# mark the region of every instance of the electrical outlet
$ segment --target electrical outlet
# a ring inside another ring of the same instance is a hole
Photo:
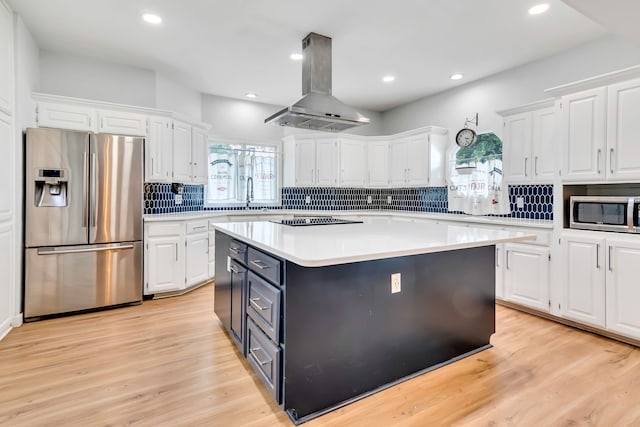
[[[387,204],[391,204],[392,202],[392,196],[387,196]]]
[[[393,273],[391,276],[391,293],[397,293],[401,292],[401,273]]]
[[[518,209],[523,209],[524,207],[524,198],[522,197],[517,197],[516,200],[516,205]]]
[[[306,196],[305,201],[306,204],[310,204],[311,202],[311,196]]]
[[[367,196],[367,204],[372,204],[372,196]]]
[[[183,198],[182,194],[175,194],[174,197],[175,204],[178,205],[182,204]]]

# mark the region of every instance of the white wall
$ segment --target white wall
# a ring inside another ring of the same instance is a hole
[[[252,101],[247,101],[207,94],[202,94],[202,121],[212,125],[211,135],[259,141],[280,141],[283,137],[283,128],[277,125],[265,125],[263,120],[284,107]]]
[[[42,50],[40,54],[40,90],[45,93],[125,104],[147,107],[156,107],[156,77],[154,71],[130,66],[111,63],[89,58]]]
[[[31,92],[40,90],[39,85],[40,78],[39,55],[39,49],[30,32],[19,15],[15,15],[15,30],[14,34],[15,42],[15,89],[16,105],[15,126],[16,130],[15,143],[16,148],[15,153],[16,162],[15,181],[15,211],[14,222],[17,230],[22,230],[23,216],[22,210],[23,188],[22,178],[23,172],[23,166],[22,133],[25,128],[35,126],[35,106],[31,98]],[[21,233],[16,233],[15,246],[16,254],[15,267],[15,314],[22,313],[22,297],[21,286],[22,282],[21,271],[23,244]]]
[[[156,107],[160,109],[172,111],[183,114],[194,119],[201,120],[202,114],[202,105],[200,92],[182,85],[157,72],[155,77],[156,91]]]
[[[605,37],[557,55],[534,62],[428,97],[416,101],[387,111],[382,114],[383,128],[385,135],[429,125],[441,126],[449,129],[450,139],[464,124],[465,117],[470,117],[479,112],[479,130],[493,130],[502,138],[502,119],[494,112],[548,98],[544,89],[635,65],[640,64],[640,47],[628,43],[614,37]]]

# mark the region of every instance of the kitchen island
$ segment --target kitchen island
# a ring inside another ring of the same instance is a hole
[[[216,249],[215,312],[266,387],[295,423],[300,423],[402,381],[489,347],[489,338],[495,330],[495,244],[526,240],[535,237],[524,233],[430,223],[413,223],[390,220],[368,220],[363,223],[296,227],[270,222],[229,223],[216,225]]]

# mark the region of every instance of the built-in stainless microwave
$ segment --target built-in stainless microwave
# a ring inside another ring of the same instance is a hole
[[[570,196],[570,228],[631,233],[640,233],[640,197],[598,196]]]

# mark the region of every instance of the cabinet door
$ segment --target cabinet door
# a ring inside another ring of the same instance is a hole
[[[88,107],[42,102],[38,102],[37,107],[36,122],[39,127],[44,127],[59,128],[71,130],[86,131],[95,131],[96,127],[97,115],[95,110]]]
[[[337,185],[337,171],[338,167],[337,148],[337,139],[331,139],[327,140],[316,140],[316,185],[321,186],[333,186]]]
[[[606,293],[606,329],[636,339],[640,339],[640,289],[638,273],[640,269],[640,243],[635,239],[607,239],[607,252]]]
[[[187,235],[186,238],[186,285],[189,286],[204,282],[208,279],[208,233],[197,233],[199,234]]]
[[[190,183],[191,179],[191,128],[188,124],[178,121],[174,121],[172,126],[173,130],[172,155],[172,179],[173,182]]]
[[[149,117],[149,132],[148,136],[145,140],[145,181],[150,182],[171,182],[171,157],[172,143],[171,122],[168,118],[160,117]]]
[[[359,141],[344,139],[340,141],[340,186],[361,187],[365,186],[366,152],[365,141]]]
[[[242,265],[234,261],[230,261],[231,279],[231,284],[230,288],[231,296],[231,305],[230,309],[231,313],[230,332],[241,352],[244,354],[244,347],[246,324],[246,279],[247,275],[246,270]]]
[[[207,184],[208,171],[207,158],[207,134],[203,129],[193,128],[192,131],[191,161],[192,165],[192,184]]]
[[[638,140],[638,125],[640,121],[640,78],[622,83],[610,86],[608,92],[607,146],[607,171],[608,179],[619,180],[640,180],[640,144]]]
[[[0,2],[0,111],[12,116],[14,107],[13,104],[14,81],[13,51],[14,47],[13,38],[13,13],[7,8],[3,2]]]
[[[575,236],[571,234],[563,234],[563,242],[564,262],[563,297],[561,307],[561,312],[564,317],[586,324],[597,327],[605,327],[605,264],[604,260],[605,240],[583,236]]]
[[[407,185],[407,153],[408,141],[399,141],[390,143],[389,151],[390,153],[390,185],[396,187],[401,187]]]
[[[376,141],[367,143],[367,158],[368,180],[368,185],[371,187],[385,187],[389,185],[389,143],[385,141]]]
[[[606,88],[600,88],[564,96],[561,103],[562,113],[562,139],[565,144],[563,180],[568,181],[578,181],[601,180],[605,178],[605,165],[606,155],[605,151]]]
[[[447,135],[435,134],[428,134],[429,154],[429,177],[428,181],[430,186],[446,186],[446,174],[447,164],[445,160],[448,141]]]
[[[529,182],[531,179],[531,152],[532,116],[530,112],[504,117],[504,135],[505,139],[503,148],[504,153],[506,176],[510,183],[516,183]]]
[[[13,221],[14,205],[15,185],[18,178],[16,177],[15,158],[10,154],[15,152],[13,147],[19,147],[14,142],[14,136],[13,121],[11,117],[0,112],[0,152],[2,155],[0,158],[0,182],[5,182],[5,187],[3,190],[3,197],[0,197],[0,222],[7,222],[11,223]]]
[[[122,135],[141,136],[147,136],[147,115],[117,111],[98,110],[98,133],[109,133]]]
[[[496,289],[495,294],[497,299],[505,299],[504,284],[504,244],[498,244],[495,248],[495,273]]]
[[[315,142],[311,140],[305,141],[295,141],[295,186],[312,186],[316,183],[315,148]]]
[[[533,130],[532,137],[532,177],[535,183],[546,182],[552,182],[555,174],[555,159],[558,153],[557,144],[555,140],[556,118],[555,107],[543,108],[532,113],[532,126]]]
[[[145,294],[151,294],[184,289],[185,285],[184,248],[184,239],[180,236],[163,236],[159,237],[147,237],[147,254],[145,255],[146,275]]]
[[[520,304],[545,312],[549,312],[549,249],[532,245],[514,244],[505,244],[505,299]]]
[[[412,137],[408,140],[407,147],[406,163],[407,167],[407,184],[414,186],[425,186],[429,185],[430,160],[429,157],[429,143],[427,135],[419,135],[421,136]]]

